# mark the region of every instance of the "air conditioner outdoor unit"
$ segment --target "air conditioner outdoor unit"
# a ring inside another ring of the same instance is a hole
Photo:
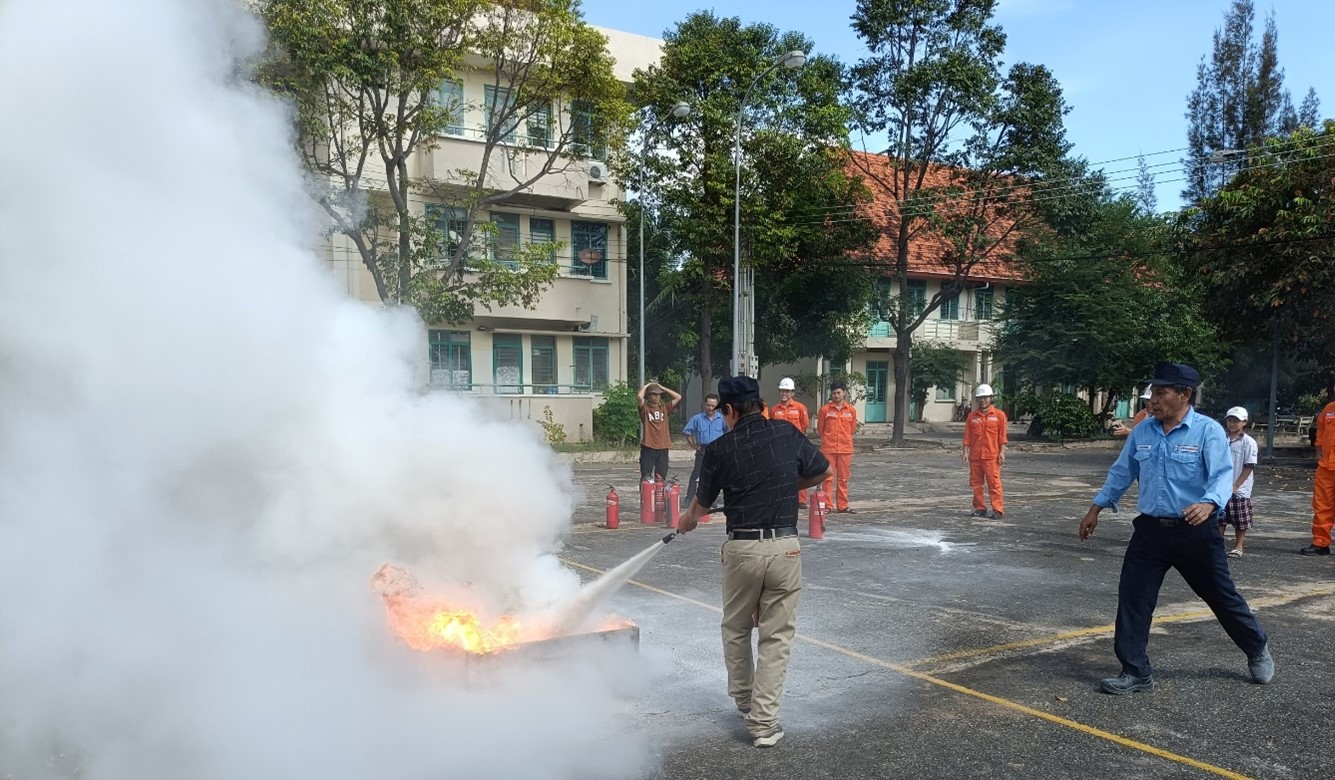
[[[588,175],[590,182],[597,183],[606,183],[608,176],[606,165],[602,163],[591,163],[588,169]]]

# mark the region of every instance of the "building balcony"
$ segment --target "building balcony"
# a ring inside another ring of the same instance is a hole
[[[994,322],[989,320],[943,320],[935,318],[929,318],[920,325],[913,335],[914,342],[929,341],[943,343],[964,351],[988,350],[993,347],[995,339]],[[893,330],[887,322],[882,321],[874,324],[867,335],[865,346],[869,348],[893,348],[896,343],[896,338]]]

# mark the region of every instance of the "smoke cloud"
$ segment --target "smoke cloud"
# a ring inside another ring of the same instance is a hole
[[[316,257],[321,219],[303,190],[284,107],[246,82],[240,63],[263,49],[262,27],[235,5],[216,0],[5,0],[0,3],[0,777],[109,779],[629,777],[638,773],[642,752],[633,738],[590,744],[588,734],[611,734],[618,685],[592,660],[497,668],[480,686],[456,665],[396,645],[369,580],[383,562],[396,562],[485,615],[549,608],[577,590],[578,580],[551,556],[572,511],[570,476],[527,429],[485,419],[467,400],[415,390],[424,334],[414,318],[349,301]]]

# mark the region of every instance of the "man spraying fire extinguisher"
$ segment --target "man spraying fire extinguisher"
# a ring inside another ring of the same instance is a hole
[[[784,737],[777,717],[795,626],[795,614],[801,583],[800,550],[797,533],[797,490],[817,485],[832,474],[829,462],[807,437],[786,421],[766,419],[758,383],[752,377],[737,376],[719,382],[720,407],[731,432],[706,446],[697,497],[679,523],[679,533],[692,531],[720,493],[724,493],[727,539],[723,546],[723,617],[721,627],[730,692],[757,747],[772,747]],[[758,654],[753,655],[751,633],[754,626],[759,626]]]

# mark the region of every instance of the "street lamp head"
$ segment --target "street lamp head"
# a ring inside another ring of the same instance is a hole
[[[785,70],[793,70],[801,68],[806,64],[807,58],[806,54],[802,51],[798,50],[794,50],[787,53],[780,58],[779,63]]]
[[[1208,161],[1215,164],[1246,155],[1246,151],[1239,149],[1221,149],[1212,151],[1208,156]]]
[[[688,116],[691,112],[691,107],[689,103],[683,101],[675,104],[671,110],[671,116],[676,119],[682,119]]]

